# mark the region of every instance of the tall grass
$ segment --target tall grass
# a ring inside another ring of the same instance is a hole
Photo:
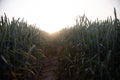
[[[1,15],[0,24],[0,80],[40,80],[39,76],[41,73],[42,65],[45,55],[55,56],[58,56],[58,71],[54,71],[58,73],[58,80],[119,80],[120,78],[120,45],[119,47],[120,41],[120,20],[117,18],[116,9],[114,9],[115,20],[110,17],[105,20],[103,20],[89,21],[85,15],[81,16],[76,19],[76,23],[73,27],[67,28],[65,28],[58,32],[50,36],[50,35],[43,31],[38,29],[33,25],[29,25],[24,20],[20,20],[20,19],[16,20],[13,18],[10,22],[6,15],[2,16]],[[59,54],[55,55],[55,53]]]
[[[23,80],[29,80],[30,77],[31,79],[32,80],[33,76],[35,80],[36,76],[34,75],[38,75],[40,72],[41,71],[42,59],[44,56],[43,52],[41,50],[45,44],[46,43],[48,34],[43,31],[40,30],[36,28],[32,25],[28,25],[24,20],[15,20],[13,17],[11,21],[9,21],[9,20],[5,14],[5,16],[1,16],[0,23],[0,79],[3,80],[11,80],[16,79]]]
[[[58,76],[58,80],[119,80],[120,78],[120,45],[119,47],[120,41],[120,22],[117,18],[116,12],[114,8],[115,19],[113,20],[111,17],[101,21],[99,20],[97,20],[93,22],[89,21],[85,15],[81,17],[78,17],[77,21],[76,19],[76,25],[70,28],[61,30],[61,34],[60,32],[58,36],[62,39],[61,43],[65,43],[64,48],[59,57],[59,67],[58,72],[59,72]]]

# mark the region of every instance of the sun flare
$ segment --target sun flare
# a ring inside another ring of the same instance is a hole
[[[117,7],[113,1],[114,0],[6,0],[2,2],[1,5],[0,11],[3,12],[0,15],[3,15],[4,11],[9,17],[23,18],[30,24],[36,24],[36,26],[43,30],[48,31],[46,32],[52,33],[57,31],[63,28],[64,27],[71,26],[76,23],[75,22],[76,16],[80,15],[81,17],[83,14],[87,14],[86,15],[89,19],[94,20],[97,18],[102,19],[106,18],[107,16],[111,16],[113,15],[112,10],[113,12],[113,7]]]

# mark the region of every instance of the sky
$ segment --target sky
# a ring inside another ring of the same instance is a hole
[[[57,31],[65,27],[72,26],[75,24],[75,20],[77,16],[82,16],[84,13],[88,18],[89,19],[94,21],[97,17],[98,18],[100,19],[98,20],[105,19],[110,16],[112,16],[114,18],[113,10],[114,6],[117,10],[117,14],[119,19],[120,17],[120,0],[0,0],[0,15],[3,15],[4,13],[4,11],[9,18],[15,17],[16,19],[20,17],[21,19],[24,18],[24,20],[28,22],[28,24],[33,24],[37,26],[39,28],[47,32],[52,33]]]

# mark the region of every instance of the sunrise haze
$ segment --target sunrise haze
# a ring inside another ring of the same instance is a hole
[[[89,19],[94,21],[97,18],[101,19],[105,19],[110,16],[112,16],[114,19],[113,14],[113,10],[114,6],[117,10],[117,14],[119,19],[120,17],[120,1],[118,0],[0,0],[0,15],[3,15],[5,11],[6,15],[10,18],[13,17],[17,18],[16,19],[20,17],[22,20],[22,18],[30,24],[34,24],[41,29],[46,31],[50,33],[56,32],[57,31],[65,27],[74,25],[75,24],[75,20],[77,16],[82,16],[84,13],[88,18]]]

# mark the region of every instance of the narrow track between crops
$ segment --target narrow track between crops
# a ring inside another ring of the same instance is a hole
[[[57,74],[56,76],[57,72],[57,66],[58,68],[57,63],[58,59],[56,58],[58,57],[56,53],[57,53],[56,48],[54,45],[53,41],[52,43],[48,44],[48,46],[45,51],[45,57],[43,61],[43,65],[41,73],[41,80],[57,80],[57,76],[56,78]]]
[[[55,74],[57,67],[57,57],[55,56],[48,56],[44,59],[44,63],[41,75],[41,80],[56,80],[56,74]]]

